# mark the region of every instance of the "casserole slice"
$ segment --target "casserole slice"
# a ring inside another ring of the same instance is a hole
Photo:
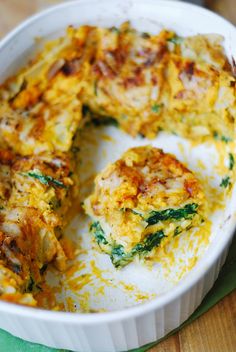
[[[111,260],[115,267],[123,267],[136,258],[149,258],[155,255],[156,248],[165,246],[173,237],[200,225],[207,217],[207,202],[201,184],[191,171],[187,168],[172,155],[166,154],[161,150],[150,146],[131,148],[116,162],[107,166],[95,179],[95,190],[85,201],[85,211],[93,220],[90,230],[102,251],[110,255]]]
[[[77,180],[74,173],[75,165],[73,158],[68,154],[51,154],[47,153],[23,157],[15,155],[10,150],[1,150],[1,171],[0,188],[1,192],[0,221],[0,256],[1,264],[0,295],[1,299],[7,299],[9,293],[17,295],[10,299],[20,297],[20,301],[27,303],[22,295],[26,293],[32,293],[32,299],[28,302],[34,302],[33,295],[41,290],[41,284],[48,264],[52,262],[60,270],[64,270],[66,266],[66,256],[61,242],[63,229],[68,222],[67,213],[78,190]]]

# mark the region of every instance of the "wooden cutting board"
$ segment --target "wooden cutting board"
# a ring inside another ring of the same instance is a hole
[[[235,26],[236,24],[236,0],[205,0],[205,3],[207,7],[212,10],[219,13],[220,14],[224,17],[231,21]]]
[[[150,350],[149,352],[236,352],[236,291],[235,291],[194,322],[177,333]],[[58,0],[0,0],[0,36],[2,36],[10,30],[17,24],[46,4],[55,2]],[[236,24],[236,0],[207,0],[207,5],[216,11],[227,17]]]

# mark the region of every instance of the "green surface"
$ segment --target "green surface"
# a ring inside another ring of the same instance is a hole
[[[225,265],[224,265],[216,282],[213,287],[204,299],[202,303],[198,308],[187,321],[183,323],[180,327],[176,329],[162,339],[156,342],[149,344],[138,349],[132,350],[132,352],[143,352],[152,347],[167,337],[175,333],[183,327],[196,319],[208,310],[224,297],[235,289],[236,289],[236,274],[235,276],[236,268],[236,235],[231,245],[230,249]],[[41,345],[29,343],[17,338],[2,330],[0,330],[0,352],[62,352],[66,350],[61,350],[49,348]]]

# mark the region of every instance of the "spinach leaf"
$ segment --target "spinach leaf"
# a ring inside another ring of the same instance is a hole
[[[126,265],[132,261],[135,255],[144,256],[144,255],[160,245],[161,241],[165,236],[163,231],[161,230],[147,236],[141,243],[139,243],[132,248],[130,252],[125,252],[123,245],[115,245],[112,249],[110,257],[113,264],[116,268],[118,267],[122,267]]]
[[[32,276],[30,276],[30,278],[28,282],[28,286],[27,287],[26,292],[32,292],[36,293],[40,291],[42,291],[42,287],[35,282]]]
[[[175,229],[174,233],[174,237],[178,235],[183,231],[181,229],[178,225]]]
[[[145,32],[143,32],[142,34],[141,32],[141,37],[144,39],[150,39],[151,36],[149,36],[151,35]]]
[[[224,136],[222,136],[221,139],[223,142],[228,143],[228,142],[232,141],[232,138]]]
[[[170,42],[176,45],[181,44],[181,43],[183,40],[184,39],[176,35],[175,36],[167,40]]]
[[[12,271],[17,274],[20,274],[22,270],[22,266],[21,265],[16,263],[12,263]]]
[[[143,252],[150,252],[154,247],[158,247],[159,246],[162,239],[168,236],[165,236],[163,230],[160,230],[147,236],[144,240],[144,241],[138,244],[132,249],[132,253],[134,254],[137,253],[141,254]]]
[[[110,256],[112,263],[116,268],[125,266],[126,265],[130,262],[132,261],[132,256],[131,252],[125,252],[123,245],[117,245],[112,248],[112,250]]]
[[[232,138],[222,135],[219,135],[218,132],[215,131],[213,134],[214,139],[216,140],[220,140],[226,143],[230,142],[231,140],[232,142]]]
[[[46,271],[48,267],[48,264],[43,264],[43,265],[40,269],[40,274],[43,275]]]
[[[98,118],[97,117],[93,117],[91,120],[91,123],[95,126],[99,127],[100,126],[107,126],[111,125],[115,127],[119,127],[119,123],[118,122],[115,118],[107,116],[102,116]]]
[[[151,225],[157,224],[159,221],[172,220],[170,219],[177,220],[186,219],[190,219],[194,216],[193,215],[197,213],[198,204],[194,203],[190,204],[186,204],[183,208],[176,209],[171,208],[160,211],[153,211],[149,214],[150,216],[146,219],[144,220],[148,223],[147,227]]]
[[[232,153],[229,153],[229,170],[233,170],[235,162],[235,161],[234,157]]]
[[[220,184],[220,187],[226,188],[231,184],[230,179],[230,178],[231,177],[227,176],[223,178]]]
[[[155,103],[151,108],[152,112],[155,113],[159,113],[162,106],[161,104],[157,104]]]
[[[52,185],[57,187],[64,188],[66,189],[67,187],[64,183],[58,180],[53,178],[53,177],[49,175],[45,175],[41,173],[41,171],[34,169],[35,170],[31,170],[25,173],[22,173],[22,175],[27,176],[34,178],[38,180],[43,184],[45,185],[49,185],[52,184]]]
[[[110,31],[114,33],[119,34],[120,32],[120,30],[116,27],[114,26],[110,28]]]
[[[95,223],[94,221],[90,227],[90,231],[92,231],[96,240],[99,245],[102,244],[107,245],[108,243],[108,242],[105,237],[105,233],[100,224],[99,221],[96,221]]]
[[[115,127],[119,127],[119,123],[118,122],[114,117],[108,116],[104,116],[102,113],[102,112],[98,115],[92,111],[90,109],[87,105],[83,105],[82,110],[83,117],[85,117],[89,120],[86,123],[87,126],[91,125],[91,124],[97,127],[102,126],[106,126],[111,125]],[[94,87],[94,94],[97,95],[98,91],[97,82],[95,82]]]
[[[33,278],[31,277],[33,276],[30,276],[28,284],[27,289],[28,292],[32,292],[34,288],[35,283]]]

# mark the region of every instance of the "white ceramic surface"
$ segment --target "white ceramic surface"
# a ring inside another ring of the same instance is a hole
[[[201,302],[203,298],[212,286],[226,257],[235,226],[235,215],[236,191],[228,203],[227,208],[221,215],[222,219],[216,235],[212,240],[206,254],[192,270],[190,275],[186,275],[179,283],[165,293],[150,301],[130,308],[117,310],[112,312],[95,314],[86,314],[53,312],[18,306],[0,301],[0,327],[23,339],[44,344],[52,347],[63,348],[84,352],[90,351],[101,352],[126,351],[159,339],[186,320]],[[39,36],[53,36],[70,24],[94,24],[106,26],[117,25],[126,20],[131,20],[133,25],[138,29],[145,31],[158,32],[160,28],[165,27],[176,30],[180,35],[186,35],[200,33],[220,33],[226,38],[225,48],[229,58],[236,57],[236,31],[234,27],[222,18],[206,10],[183,3],[169,1],[147,0],[80,0],[59,5],[29,19],[8,35],[0,44],[0,80],[2,81],[19,68],[32,53],[35,48],[34,37]]]

